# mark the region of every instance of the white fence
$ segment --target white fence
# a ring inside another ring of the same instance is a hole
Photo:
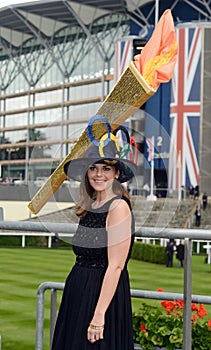
[[[211,241],[211,230],[193,229],[189,229],[157,228],[142,227],[136,229],[136,236],[142,238],[147,237],[150,239],[158,238],[156,239],[184,239],[185,252],[184,267],[184,292],[183,296],[184,302],[184,312],[183,335],[183,350],[191,350],[192,344],[191,306],[193,296],[192,293],[192,244],[193,240],[198,240]],[[44,235],[49,235],[49,238],[56,234],[65,234],[69,236],[74,233],[77,227],[77,224],[61,223],[51,223],[47,222],[43,223],[39,222],[23,221],[0,221],[0,230],[13,232],[17,231],[21,234],[28,232],[44,232]],[[41,321],[37,320],[37,326],[39,330],[37,334],[38,340],[37,338],[36,350],[43,350],[42,344],[43,338],[43,327]]]

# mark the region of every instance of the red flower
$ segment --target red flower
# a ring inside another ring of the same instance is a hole
[[[169,301],[167,300],[165,300],[161,302],[161,304],[164,308],[165,307],[168,305]]]
[[[208,314],[206,310],[207,309],[205,309],[203,304],[200,304],[199,306],[198,315],[199,317],[203,317],[207,315]]]
[[[181,300],[175,300],[175,307],[180,308],[178,309],[183,309],[184,307],[184,302]]]
[[[192,324],[193,326],[196,325],[198,318],[199,318],[198,315],[194,314],[192,314]]]
[[[161,305],[166,308],[166,312],[169,313],[174,309],[174,306],[175,308],[174,302],[166,300],[165,300],[161,302]]]
[[[146,330],[145,325],[144,324],[140,324],[140,330],[145,332]]]
[[[194,314],[192,314],[192,319],[193,321],[198,319],[199,318],[198,315]]]
[[[181,314],[179,310],[183,309],[184,308],[184,304],[183,300],[175,300],[173,301],[165,300],[161,302],[161,306],[163,306],[164,307],[167,314],[170,314],[175,316],[180,317]],[[198,304],[192,303],[191,305],[193,313],[194,311],[197,313],[193,314],[195,313],[192,314],[192,319],[193,323],[197,323],[196,322],[199,317],[203,317],[207,315],[209,315],[208,314],[203,304]],[[211,328],[211,318],[207,326]]]
[[[211,328],[211,318],[208,322],[208,327]]]
[[[165,291],[161,288],[159,288],[155,291],[159,292],[163,292]]]
[[[199,306],[194,303],[192,303],[192,311],[197,311],[198,313],[199,307]]]

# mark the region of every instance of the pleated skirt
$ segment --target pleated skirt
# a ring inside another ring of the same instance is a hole
[[[129,279],[128,272],[125,268],[121,274],[115,294],[106,312],[105,318],[104,339],[96,341],[95,343],[90,343],[87,338],[87,330],[94,313],[95,308],[98,300],[106,268],[90,267],[75,265],[68,276],[66,281],[61,303],[55,329],[52,350],[134,350],[133,342],[132,319],[131,301]]]

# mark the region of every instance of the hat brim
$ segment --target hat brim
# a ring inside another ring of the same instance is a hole
[[[99,163],[103,163],[107,164],[106,161],[113,162],[113,164],[109,164],[115,166],[115,168],[119,170],[120,174],[118,180],[119,182],[123,183],[129,181],[132,177],[136,176],[137,168],[136,164],[135,164],[130,161],[126,159],[116,158],[110,158],[106,157],[108,158],[82,158],[74,159],[64,164],[64,171],[67,176],[72,179],[77,181],[81,181],[86,172],[88,168],[91,164]]]

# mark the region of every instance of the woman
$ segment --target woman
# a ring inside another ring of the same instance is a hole
[[[127,266],[133,244],[134,222],[131,210],[131,206],[128,194],[122,183],[131,179],[135,175],[136,168],[135,164],[125,159],[118,158],[120,153],[117,148],[116,139],[112,138],[108,144],[101,149],[94,145],[89,148],[84,158],[75,159],[65,164],[64,170],[69,177],[81,181],[80,190],[80,199],[76,206],[76,215],[80,217],[79,225],[73,240],[73,250],[76,255],[76,262],[67,278],[55,329],[52,350],[133,350],[132,317],[129,280]]]

